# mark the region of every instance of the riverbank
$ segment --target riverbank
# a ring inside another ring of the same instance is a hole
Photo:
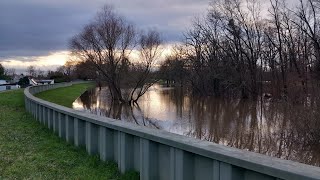
[[[100,161],[98,157],[94,156],[89,156],[85,150],[77,148],[72,145],[65,142],[37,121],[29,114],[25,111],[23,89],[19,90],[1,93],[0,98],[0,179],[137,179],[137,174],[132,172],[121,176],[115,163]],[[86,89],[92,85],[89,84],[83,84],[56,90],[54,98],[57,102],[63,102],[62,105],[69,104]],[[59,93],[65,93],[58,96]]]
[[[91,83],[84,83],[82,84],[76,84],[68,87],[55,89],[42,92],[35,95],[37,97],[44,100],[57,104],[67,107],[72,108],[72,104],[75,100],[78,97],[84,92],[88,89],[93,88],[94,85]]]

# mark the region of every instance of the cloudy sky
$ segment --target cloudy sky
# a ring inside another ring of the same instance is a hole
[[[113,0],[0,0],[0,63],[7,68],[14,68],[21,71],[28,65],[34,65],[45,70],[52,69],[63,64],[67,58],[68,50],[68,40],[74,35],[80,31],[82,27],[90,21],[101,7],[106,4],[112,4],[118,12],[136,25],[141,29],[155,28],[160,31],[166,43],[170,44],[178,41],[182,38],[182,34],[190,24],[192,19],[196,16],[203,16],[207,9],[210,0]]]

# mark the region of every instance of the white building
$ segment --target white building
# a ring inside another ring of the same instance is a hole
[[[38,80],[36,81],[38,85],[43,85],[54,84],[54,80]]]
[[[29,78],[29,85],[34,86],[39,85],[43,85],[54,84],[54,80],[36,80],[32,78]]]
[[[7,84],[9,82],[5,80],[0,80],[0,85]]]
[[[33,78],[29,78],[29,85],[34,86],[38,85],[38,84]]]
[[[15,84],[9,84],[9,82],[5,80],[0,80],[0,91],[11,90],[18,89],[21,87],[19,85]]]

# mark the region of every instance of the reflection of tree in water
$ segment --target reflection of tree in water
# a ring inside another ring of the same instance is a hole
[[[221,99],[206,97],[193,97],[186,94],[183,89],[168,89],[159,91],[161,102],[174,109],[176,118],[171,126],[180,126],[184,135],[198,138],[229,146],[285,159],[288,159],[313,165],[320,166],[320,124],[318,120],[320,116],[319,99],[307,99],[295,106],[291,103],[277,102],[273,102],[269,100],[258,101]],[[146,109],[136,104],[132,106],[121,104],[112,104],[107,95],[97,91],[92,91],[80,98],[85,109],[89,109],[93,113],[134,123],[140,125],[159,129],[166,128],[156,120],[148,118],[145,114]]]
[[[175,105],[176,111],[176,116],[180,118],[183,118],[184,107],[186,106],[187,98],[185,90],[181,87],[176,87],[178,88],[168,88],[170,89],[160,91],[161,96],[164,97],[161,99],[168,99],[166,100],[170,101],[165,103],[170,103],[170,102]]]
[[[84,109],[90,110],[90,112],[98,115],[103,116],[109,117],[114,119],[123,120],[130,122],[133,122],[139,125],[155,128],[159,129],[159,126],[149,118],[145,118],[139,104],[135,103],[136,104],[131,105],[120,103],[116,103],[112,102],[111,98],[107,92],[106,90],[100,92],[98,89],[93,89],[86,92],[79,98],[82,104]]]
[[[190,136],[237,148],[277,157],[296,161],[317,166],[320,166],[320,122],[317,120],[320,116],[320,110],[315,100],[308,99],[309,103],[303,101],[302,106],[283,102],[273,102],[266,100],[248,101],[242,100],[219,99],[207,97],[190,97],[186,96],[180,91],[165,91],[164,95],[170,95],[170,101],[176,105],[177,112],[177,116],[182,117],[183,109],[187,109],[189,128],[184,134]],[[183,102],[188,100],[191,102],[188,109]]]
[[[82,103],[84,108],[86,109],[90,109],[92,104],[96,104],[97,98],[97,96],[96,89],[91,89],[87,91],[79,97],[79,98]]]

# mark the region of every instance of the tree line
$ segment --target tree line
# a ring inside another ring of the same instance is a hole
[[[10,79],[15,73],[15,69],[6,69],[0,62],[0,80],[10,80]]]
[[[268,0],[269,7],[266,14],[261,7],[259,0],[217,0],[212,2],[205,18],[199,18],[195,20],[192,27],[185,34],[185,40],[182,45],[176,47],[173,54],[162,64],[160,70],[163,74],[162,78],[189,87],[194,94],[209,96],[235,96],[243,98],[256,97],[266,92],[274,97],[283,98],[294,98],[314,92],[320,77],[320,16],[320,0],[300,0],[295,8],[289,8],[289,1],[283,0]]]

